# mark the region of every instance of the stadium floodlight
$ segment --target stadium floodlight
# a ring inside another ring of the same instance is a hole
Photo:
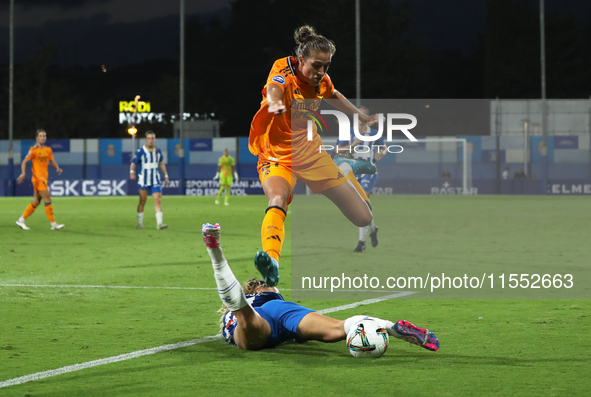
[[[136,127],[132,125],[133,126],[128,127],[127,131],[130,136],[131,136],[132,140],[132,148],[131,152],[132,154],[132,158],[135,154],[136,148],[135,138],[138,131]],[[137,111],[137,106],[136,109]]]

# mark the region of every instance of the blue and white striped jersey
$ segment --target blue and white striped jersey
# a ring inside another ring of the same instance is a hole
[[[279,293],[266,291],[254,294],[246,294],[245,296],[248,303],[254,308],[260,307],[272,300],[284,300],[283,296]],[[237,325],[237,319],[232,312],[228,310],[224,315],[223,318],[222,334],[228,344],[236,344],[233,337],[235,329]]]
[[[375,165],[376,163],[375,159],[375,155],[380,149],[383,150],[385,145],[383,136],[375,141],[362,142],[358,144],[354,147],[350,148],[350,152],[355,159],[360,159],[370,161]],[[348,141],[338,140],[337,143],[338,146],[344,146],[348,145],[355,140],[355,136],[354,131],[352,126],[350,132],[350,138]],[[362,135],[367,136],[373,136],[377,134],[377,129],[369,128],[367,132]],[[340,150],[336,153],[347,153],[349,152]],[[382,146],[381,148],[378,148],[378,144]]]
[[[160,172],[158,171],[159,165],[163,160],[163,156],[160,149],[149,151],[145,145],[139,149],[138,149],[132,161],[136,166],[136,170],[138,178],[138,185],[143,187],[150,186],[159,186],[161,182]]]

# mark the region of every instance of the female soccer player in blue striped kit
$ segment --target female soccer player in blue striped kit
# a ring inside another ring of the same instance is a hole
[[[276,287],[267,287],[263,280],[252,279],[245,285],[246,293],[235,277],[226,260],[220,247],[220,225],[205,224],[202,228],[203,237],[211,259],[219,295],[227,310],[222,317],[222,333],[227,343],[236,345],[244,350],[257,350],[274,347],[284,342],[292,340],[301,341],[314,340],[327,343],[331,343],[345,340],[350,326],[368,316],[354,316],[344,320],[340,320],[325,316],[295,303],[285,301]],[[404,319],[395,323],[379,319],[387,330],[389,335],[433,351],[439,350],[439,342],[436,336],[429,330],[417,327]]]
[[[163,221],[163,216],[161,207],[162,185],[160,174],[157,167],[161,169],[165,177],[164,184],[165,188],[169,183],[169,179],[161,150],[154,146],[156,137],[154,131],[147,131],[145,135],[146,144],[142,148],[138,149],[132,161],[130,168],[130,180],[136,180],[136,168],[138,168],[138,173],[137,177],[138,181],[139,201],[137,209],[137,229],[143,229],[143,222],[144,208],[148,194],[151,194],[154,200],[157,225],[157,229],[164,229],[168,227]]]
[[[374,142],[363,142],[355,136],[353,128],[351,126],[350,135],[350,139],[347,141],[337,140],[337,154],[334,158],[335,163],[340,167],[346,167],[346,164],[350,164],[361,161],[371,163],[375,168],[375,173],[371,174],[356,174],[357,179],[369,199],[374,186],[378,178],[378,174],[376,162],[382,159],[388,152],[385,146],[384,138],[380,138]],[[378,245],[378,237],[377,239],[378,227],[374,224],[375,216],[369,225],[363,227],[359,227],[359,241],[354,251],[361,252],[366,249],[366,237],[368,230],[370,231],[371,243],[374,248]],[[378,132],[365,124],[360,123],[359,131],[362,135],[369,136],[374,136]],[[368,108],[364,106],[357,107],[361,113],[367,115],[369,112]],[[365,147],[370,150],[360,149],[358,153],[354,149],[358,146]]]

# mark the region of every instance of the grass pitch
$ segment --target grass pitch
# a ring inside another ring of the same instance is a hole
[[[156,231],[151,199],[147,203],[143,230],[135,230],[137,198],[57,198],[53,200],[56,219],[67,227],[53,232],[41,208],[27,220],[28,232],[13,225],[30,200],[26,198],[0,198],[0,383],[22,376],[217,334],[219,301],[208,256],[201,241],[200,227],[203,222],[222,223],[222,246],[236,276],[241,282],[257,274],[251,261],[260,246],[260,225],[266,203],[265,197],[232,197],[229,207],[215,206],[211,197],[163,197],[164,218],[170,229]],[[589,300],[395,299],[330,314],[339,319],[362,313],[395,320],[403,318],[434,330],[441,341],[441,351],[434,353],[392,339],[387,353],[379,360],[356,360],[347,353],[343,343],[291,345],[258,352],[245,352],[216,340],[1,388],[0,396],[182,396],[236,394],[248,396],[266,394],[297,396],[356,395],[360,394],[425,396],[490,395],[587,395],[589,390],[591,315]],[[380,245],[361,254],[358,262],[374,263],[382,251],[396,252],[403,267],[410,268],[434,262],[441,266],[484,266],[496,272],[526,261],[554,271],[589,267],[588,252],[590,214],[586,197],[451,197],[397,196],[393,207],[391,197],[371,198],[380,232]],[[357,242],[356,229],[336,217],[327,233],[344,233],[347,237],[332,239],[327,249],[317,245],[308,252],[311,261],[321,261],[339,251],[350,253]],[[292,233],[301,233],[296,216],[300,208],[325,208],[323,213],[340,214],[322,197],[297,196],[294,201],[294,215],[287,218],[287,229],[294,224]],[[290,299],[291,258],[300,255],[288,232],[281,264],[281,285],[286,299]],[[303,299],[297,296],[296,302],[315,309],[330,308],[361,300]],[[396,227],[384,227],[387,219],[397,219]],[[306,249],[313,244],[293,238]]]

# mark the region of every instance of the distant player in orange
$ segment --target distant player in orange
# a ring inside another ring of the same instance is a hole
[[[306,127],[298,123],[292,125],[292,113],[296,119],[299,111],[316,110],[322,99],[333,99],[338,110],[351,115],[358,113],[360,122],[369,125],[376,124],[378,115],[369,116],[362,113],[339,92],[335,89],[327,72],[336,49],[332,41],[316,33],[311,26],[302,26],[295,31],[294,36],[297,45],[295,57],[287,57],[275,61],[262,92],[263,99],[259,110],[252,121],[249,140],[249,151],[259,157],[258,166],[259,175],[268,203],[261,230],[263,251],[256,254],[255,264],[268,286],[274,286],[279,282],[278,263],[284,237],[284,222],[288,205],[291,201],[295,184],[300,179],[315,193],[321,193],[334,202],[346,217],[359,228],[369,225],[373,218],[368,199],[355,177],[355,173],[374,173],[358,166],[354,160],[338,167],[327,153],[319,150],[322,141],[315,130],[312,140],[308,140]]]
[[[24,181],[26,173],[26,162],[32,161],[32,182],[34,189],[33,201],[27,207],[25,211],[20,218],[16,221],[16,225],[25,230],[29,230],[25,223],[25,219],[29,217],[40,203],[41,198],[45,204],[45,212],[51,224],[51,230],[57,230],[63,228],[65,225],[55,222],[49,189],[48,188],[48,164],[50,163],[60,175],[63,171],[54,160],[52,148],[45,146],[47,135],[45,130],[40,129],[36,131],[36,145],[31,147],[21,165],[21,174],[17,179],[18,185]]]

